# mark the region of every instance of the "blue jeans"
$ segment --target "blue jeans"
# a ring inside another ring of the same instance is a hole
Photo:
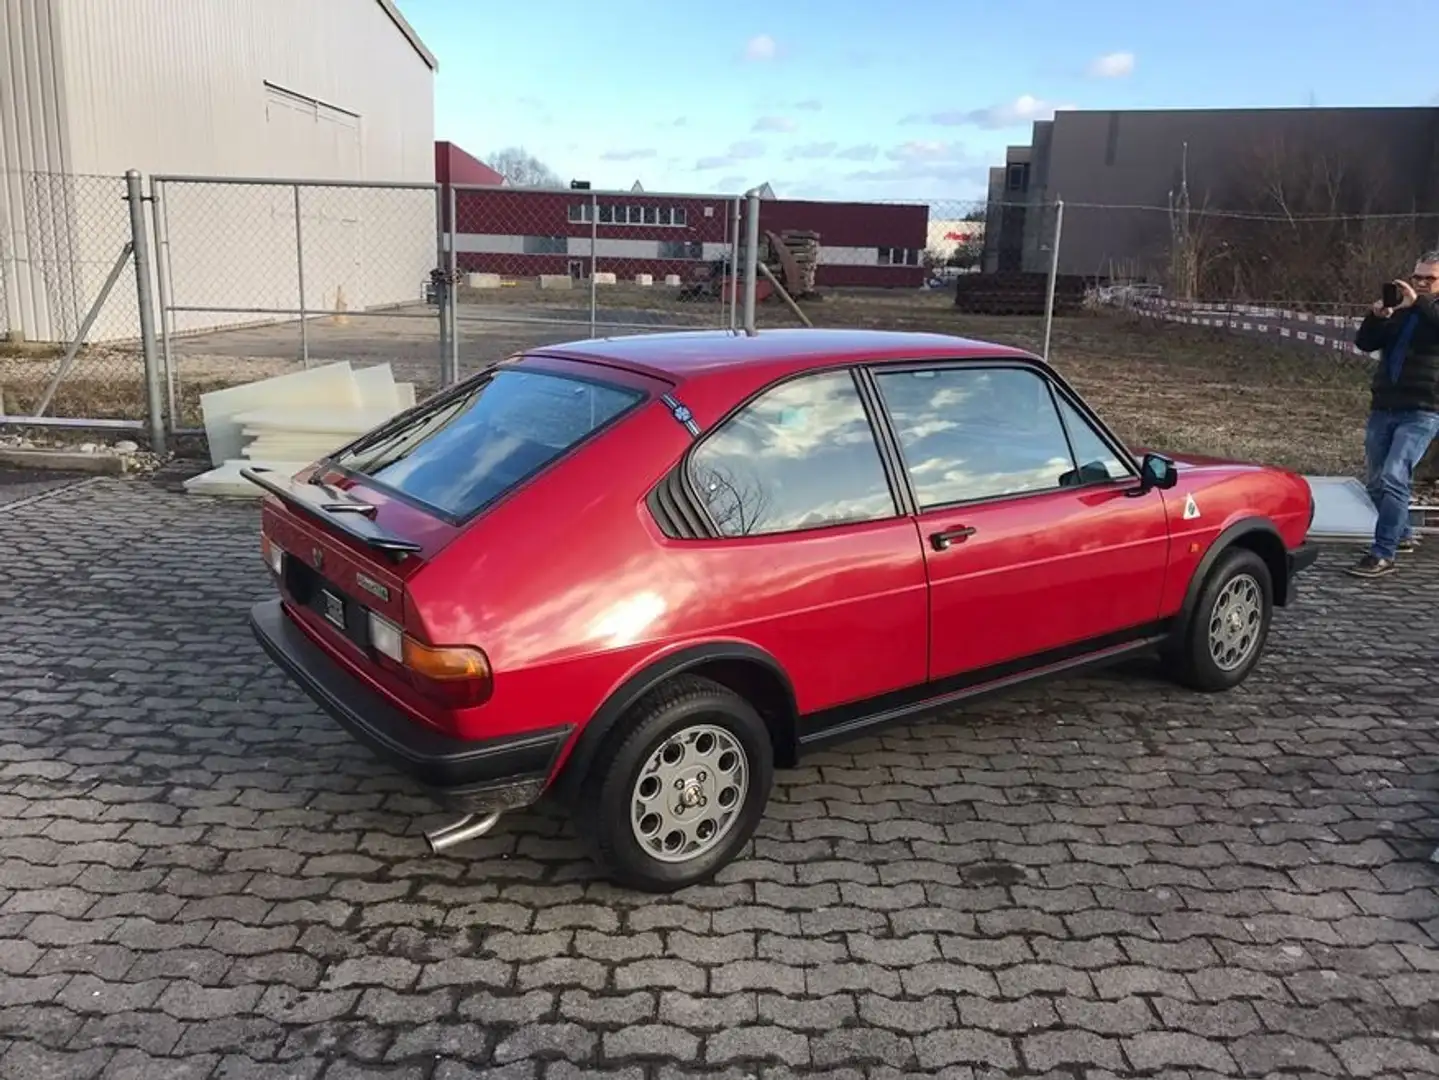
[[[1371,553],[1378,558],[1394,559],[1399,541],[1412,538],[1412,526],[1410,514],[1411,492],[1414,470],[1439,432],[1439,413],[1414,410],[1376,410],[1371,413],[1366,426],[1365,443],[1368,494],[1377,511],[1377,521]]]

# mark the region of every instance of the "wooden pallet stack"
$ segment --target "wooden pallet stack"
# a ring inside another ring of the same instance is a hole
[[[765,262],[791,295],[796,298],[812,294],[815,290],[815,279],[820,250],[820,233],[808,230],[787,229],[778,234],[770,233],[766,235],[767,243],[763,253]],[[775,248],[776,237],[798,270],[798,281],[789,280],[784,267],[784,257]]]

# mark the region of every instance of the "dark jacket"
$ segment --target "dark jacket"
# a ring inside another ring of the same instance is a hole
[[[1439,309],[1433,296],[1420,295],[1412,308],[1398,309],[1387,319],[1371,313],[1364,318],[1354,338],[1356,347],[1365,352],[1379,352],[1379,359],[1371,385],[1371,408],[1378,410],[1415,410],[1439,412]],[[1411,312],[1418,314],[1418,320],[1397,382],[1390,382],[1387,372],[1387,350],[1394,341]]]

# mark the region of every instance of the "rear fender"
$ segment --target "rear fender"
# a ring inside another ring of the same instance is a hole
[[[766,651],[742,641],[721,641],[690,646],[660,658],[631,675],[613,691],[593,716],[579,729],[559,757],[550,787],[563,803],[571,803],[604,742],[636,704],[665,681],[684,673],[702,673],[706,667],[730,666],[750,668],[763,675],[770,693],[763,695],[764,700],[750,700],[771,730],[777,764],[792,764],[797,755],[796,700],[792,684],[778,661]]]

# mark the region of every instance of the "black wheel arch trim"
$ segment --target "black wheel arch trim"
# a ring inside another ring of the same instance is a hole
[[[768,652],[746,642],[725,640],[692,645],[668,654],[648,664],[617,687],[572,738],[573,745],[551,784],[561,796],[567,798],[577,793],[585,775],[604,741],[628,711],[653,690],[669,679],[718,661],[739,661],[760,666],[778,681],[785,696],[789,716],[781,718],[790,725],[789,742],[798,743],[793,727],[798,710],[793,684],[779,661]],[[793,759],[795,747],[775,745],[776,761]]]
[[[1276,526],[1266,517],[1248,517],[1232,523],[1220,532],[1211,543],[1191,576],[1182,605],[1174,624],[1176,634],[1182,634],[1190,623],[1201,592],[1215,563],[1226,553],[1234,548],[1240,538],[1257,533],[1269,536],[1287,554],[1288,550]],[[1279,577],[1272,581],[1275,606],[1283,606],[1287,598],[1288,583]]]

